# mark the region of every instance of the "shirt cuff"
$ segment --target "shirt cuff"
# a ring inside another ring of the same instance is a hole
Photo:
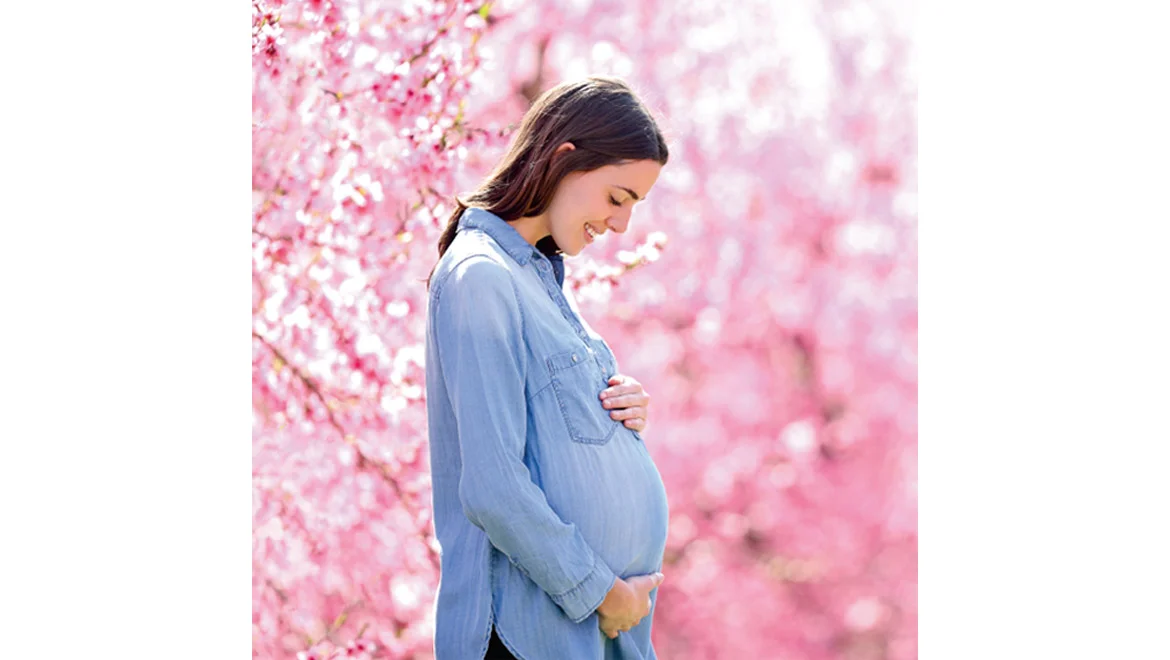
[[[559,606],[574,623],[580,623],[596,610],[616,582],[617,577],[599,556],[595,555],[594,565],[591,573],[572,589],[560,595],[552,596],[553,601]]]

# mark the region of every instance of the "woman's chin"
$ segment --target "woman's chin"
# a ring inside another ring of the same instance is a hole
[[[577,256],[584,250],[586,246],[584,242],[580,241],[557,241],[557,244],[564,256]]]

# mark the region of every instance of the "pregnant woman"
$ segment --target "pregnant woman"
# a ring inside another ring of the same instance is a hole
[[[426,380],[435,533],[441,549],[441,574],[436,604],[435,659],[519,658],[523,660],[655,659],[650,636],[668,528],[668,505],[662,480],[642,440],[648,397],[637,380],[621,375],[610,347],[582,318],[570,290],[564,287],[563,255],[575,256],[606,231],[626,232],[634,204],[646,198],[668,158],[666,143],[652,116],[627,84],[616,78],[595,76],[557,86],[543,94],[526,114],[507,154],[478,190],[457,204],[439,244],[440,258],[429,279]]]

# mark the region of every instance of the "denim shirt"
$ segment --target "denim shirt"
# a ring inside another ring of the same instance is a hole
[[[581,318],[570,291],[565,288],[561,255],[544,255],[497,215],[474,207],[462,213],[458,233],[431,276],[426,339],[426,387],[435,534],[440,547],[441,573],[435,608],[435,660],[483,659],[493,626],[510,653],[524,660],[655,659],[650,639],[653,611],[635,627],[612,641],[600,630],[596,610],[618,577],[626,578],[661,571],[668,528],[668,505],[662,479],[639,434],[611,418],[598,396],[618,367],[607,343]]]

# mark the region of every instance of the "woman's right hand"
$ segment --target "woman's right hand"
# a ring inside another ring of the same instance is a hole
[[[661,584],[664,578],[662,573],[634,576],[624,580],[619,577],[597,610],[599,617],[599,627],[611,639],[617,638],[619,632],[625,632],[631,629],[650,613],[652,603],[649,597],[649,592]]]

